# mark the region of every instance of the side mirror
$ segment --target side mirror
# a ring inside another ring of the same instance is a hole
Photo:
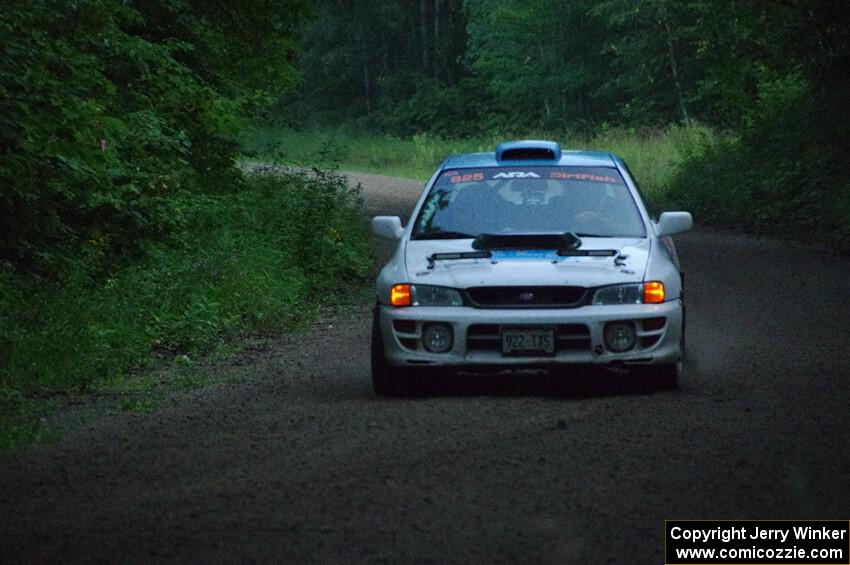
[[[393,217],[389,216],[377,216],[372,219],[372,229],[373,233],[381,237],[394,240],[398,240],[402,237],[404,230],[401,223],[401,219],[397,216]]]
[[[659,218],[657,231],[659,236],[671,235],[684,232],[690,230],[693,225],[692,215],[688,212],[680,212],[665,212],[661,214]]]

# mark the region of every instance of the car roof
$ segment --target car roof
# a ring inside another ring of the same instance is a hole
[[[560,154],[560,160],[544,160],[530,159],[503,161],[497,160],[495,151],[491,152],[474,153],[451,156],[445,160],[441,167],[442,170],[448,169],[467,168],[539,166],[574,166],[597,167],[616,167],[616,162],[620,160],[609,152],[569,150],[562,150]]]

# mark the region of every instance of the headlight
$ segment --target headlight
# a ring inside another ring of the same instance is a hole
[[[634,304],[642,303],[643,293],[643,284],[628,284],[603,287],[597,290],[594,295],[592,303],[595,305]]]
[[[592,304],[599,305],[638,304],[645,303],[660,303],[664,301],[665,297],[665,292],[663,283],[659,281],[650,281],[643,283],[616,285],[599,288],[594,294]]]
[[[463,306],[463,300],[460,292],[454,289],[444,287],[425,285],[421,285],[399,284],[392,287],[390,293],[390,301],[391,305],[399,307],[404,306]]]
[[[463,301],[460,292],[454,289],[444,287],[421,285],[411,285],[412,293],[412,305],[423,306],[463,306]]]

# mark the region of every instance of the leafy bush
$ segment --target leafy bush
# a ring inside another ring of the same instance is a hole
[[[827,100],[812,91],[812,87],[796,74],[762,83],[758,102],[740,136],[707,140],[690,153],[673,180],[669,198],[692,210],[700,221],[743,226],[783,236],[828,242],[845,251],[850,250],[850,170],[846,158],[848,127],[845,121],[834,119],[822,111]]]
[[[34,276],[24,276],[4,268],[0,276],[0,393],[34,395],[83,390],[94,382],[112,378],[154,359],[152,351],[165,359],[208,351],[227,335],[245,329],[263,331],[286,327],[306,319],[320,304],[344,300],[352,282],[363,276],[369,264],[364,223],[359,213],[357,190],[348,186],[343,178],[332,172],[288,174],[267,170],[250,175],[239,192],[180,199],[174,208],[185,228],[172,244],[146,243],[145,258],[94,281],[89,276],[71,277],[61,283],[48,283]]]
[[[306,4],[301,0],[280,0],[271,11],[268,0],[250,0],[234,7],[195,0],[154,0],[133,3],[116,0],[8,0],[0,13],[0,153],[0,198],[5,216],[0,224],[0,261],[21,273],[36,273],[54,279],[87,269],[97,270],[138,255],[145,242],[163,239],[181,228],[175,205],[187,190],[210,192],[239,186],[239,175],[232,165],[236,147],[230,139],[246,114],[273,99],[269,96],[294,83],[294,69],[284,61],[294,48],[285,30],[303,16]],[[266,65],[269,56],[279,63]]]
[[[455,85],[443,85],[431,79],[419,78],[414,82],[415,86],[413,91],[410,95],[385,106],[373,116],[366,120],[366,124],[386,133],[403,136],[426,134],[447,138],[459,138],[483,133],[485,126],[480,110],[486,103],[487,93],[476,79],[466,79]]]

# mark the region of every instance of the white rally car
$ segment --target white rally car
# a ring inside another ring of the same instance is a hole
[[[376,216],[371,223],[376,234],[400,241],[394,254],[378,276],[371,351],[372,379],[376,395],[389,395],[407,391],[413,377],[438,369],[476,370],[539,367],[557,370],[582,365],[617,366],[632,369],[629,373],[657,388],[677,387],[683,364],[684,320],[681,273],[671,235],[691,229],[693,219],[688,212],[665,212],[655,219],[648,213],[636,183],[622,159],[608,152],[562,151],[558,143],[541,141],[502,142],[494,152],[453,156],[442,163],[425,187],[405,228],[398,217]]]

